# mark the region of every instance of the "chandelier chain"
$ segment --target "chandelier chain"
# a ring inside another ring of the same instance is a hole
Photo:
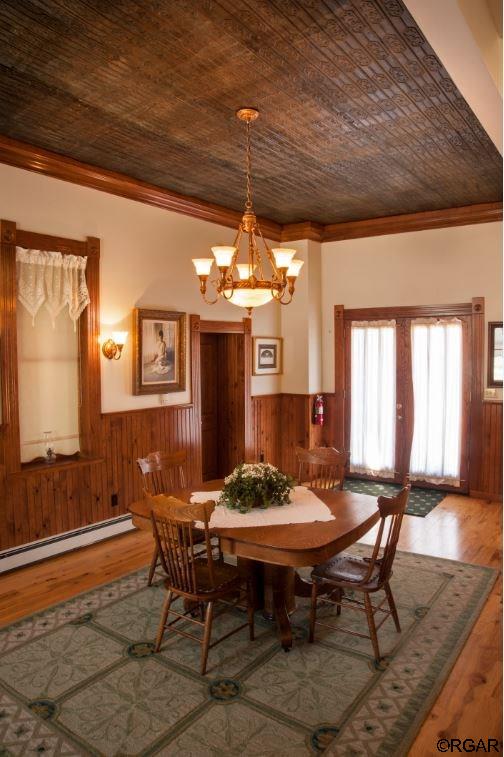
[[[251,211],[253,207],[252,200],[251,175],[251,125],[250,121],[247,121],[246,126],[246,138],[247,142],[246,147],[246,202],[245,209]]]

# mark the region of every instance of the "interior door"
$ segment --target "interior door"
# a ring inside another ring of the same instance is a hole
[[[204,480],[223,477],[229,474],[237,465],[245,460],[245,439],[246,433],[245,420],[246,384],[245,338],[242,333],[200,333],[201,384],[202,473]]]
[[[223,473],[220,469],[219,452],[219,412],[218,389],[218,335],[202,333],[200,337],[201,383],[201,420],[202,442],[202,472],[204,481],[222,477]]]

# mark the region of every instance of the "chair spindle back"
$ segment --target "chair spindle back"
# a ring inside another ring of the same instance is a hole
[[[197,558],[201,561],[202,557],[201,551],[195,554],[194,548],[193,531],[196,521],[203,521],[204,527],[206,550],[206,557],[211,583],[215,588],[215,581],[211,542],[208,525],[209,516],[214,506],[214,502],[190,505],[175,498],[161,495],[149,498],[152,504],[151,516],[153,531],[162,565],[170,584],[173,588],[188,594],[198,594],[197,576],[195,565]]]
[[[323,447],[306,450],[297,446],[296,451],[299,466],[298,473],[298,477],[299,483],[307,483],[311,488],[329,489],[333,489],[337,487],[343,489],[345,475],[345,471],[348,460],[348,453],[339,451],[331,447]]]
[[[137,459],[137,464],[143,477],[145,493],[150,495],[165,494],[186,487],[186,480],[184,467],[187,459],[187,455],[185,450],[180,450],[172,453],[166,453],[159,451],[151,453],[146,457]]]
[[[378,496],[378,507],[380,514],[379,526],[377,536],[372,555],[369,561],[369,570],[362,583],[367,583],[371,577],[376,564],[379,563],[379,584],[389,581],[396,550],[403,518],[408,502],[411,487],[408,483],[395,497]]]

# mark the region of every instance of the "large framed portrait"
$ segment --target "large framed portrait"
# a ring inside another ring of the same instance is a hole
[[[186,390],[186,313],[135,308],[134,312],[133,329],[134,354],[133,359],[133,391],[134,395],[159,394]]]
[[[273,375],[282,373],[282,338],[258,337],[253,337],[253,375]]]

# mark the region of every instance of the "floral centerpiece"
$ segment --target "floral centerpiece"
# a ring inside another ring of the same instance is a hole
[[[294,480],[289,476],[282,473],[274,466],[266,463],[248,464],[244,463],[237,466],[233,472],[225,479],[219,503],[243,513],[248,513],[253,507],[266,508],[273,505],[280,506],[289,503],[289,494],[294,485]]]

